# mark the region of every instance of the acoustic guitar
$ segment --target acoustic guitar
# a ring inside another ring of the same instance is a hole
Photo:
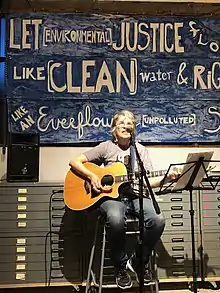
[[[101,179],[102,189],[100,193],[96,193],[92,188],[90,183],[88,179],[83,176],[70,168],[65,178],[64,189],[64,199],[65,203],[70,209],[80,211],[89,208],[103,198],[103,197],[116,198],[119,196],[118,190],[121,184],[129,181],[127,173],[127,169],[123,163],[119,162],[114,163],[107,167],[100,167],[90,162],[86,162],[85,167],[95,174]],[[150,177],[165,175],[166,171],[163,170],[159,171],[151,172],[147,175]]]

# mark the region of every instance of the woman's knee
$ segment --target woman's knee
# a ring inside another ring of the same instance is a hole
[[[121,202],[113,201],[110,200],[102,204],[101,208],[101,212],[102,212],[105,218],[106,222],[106,226],[109,227],[117,229],[120,228],[124,228],[125,226],[125,209],[124,205]]]
[[[163,214],[161,212],[158,216],[157,214],[156,226],[159,228],[163,231],[165,227],[165,218]]]
[[[107,224],[107,226],[115,229],[119,229],[123,228],[124,230],[125,226],[125,218],[124,213],[119,212],[121,211],[116,210],[112,210],[110,211],[109,211],[106,224]]]
[[[151,228],[155,230],[157,230],[157,231],[162,233],[165,227],[165,219],[162,213],[158,215],[156,214],[146,221],[146,227]]]

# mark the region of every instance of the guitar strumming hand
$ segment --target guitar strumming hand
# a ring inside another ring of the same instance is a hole
[[[101,180],[96,174],[92,174],[89,178],[91,186],[91,190],[93,190],[97,195],[103,192],[106,193],[110,192],[112,189],[112,185],[107,185],[107,184],[104,186],[102,185]]]
[[[101,193],[102,189],[101,181],[99,177],[95,174],[91,174],[89,177],[92,189],[97,193]]]

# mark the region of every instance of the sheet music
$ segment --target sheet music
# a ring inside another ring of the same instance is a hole
[[[178,190],[182,190],[186,187],[193,172],[195,168],[195,164],[196,160],[197,162],[201,157],[204,158],[204,161],[208,161],[212,158],[214,151],[208,151],[210,152],[205,152],[189,153],[186,160],[186,163],[190,163],[184,165],[183,169],[181,173],[182,177],[180,175],[180,177],[176,184],[172,189],[172,191]],[[192,186],[194,188],[200,187],[199,186],[205,174],[205,171],[202,165],[199,170]],[[204,166],[207,171],[208,165],[209,167],[209,162],[204,162]],[[190,164],[191,163],[189,162],[194,162],[194,163]]]

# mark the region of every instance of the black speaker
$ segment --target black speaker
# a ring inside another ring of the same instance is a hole
[[[39,179],[39,134],[9,133],[8,142],[7,170],[7,182],[13,182],[20,181],[37,182]]]

